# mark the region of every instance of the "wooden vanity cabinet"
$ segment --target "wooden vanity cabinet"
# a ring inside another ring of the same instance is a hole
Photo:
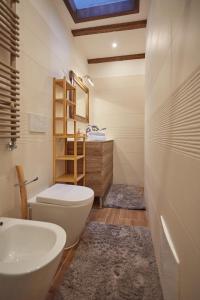
[[[86,141],[86,170],[85,185],[93,189],[95,193],[95,197],[99,197],[100,201],[100,206],[102,207],[103,198],[111,185],[113,180],[113,140],[109,140],[107,141]]]
[[[85,146],[85,186],[92,188],[94,190],[95,196],[99,198],[100,202],[100,207],[102,207],[103,202],[103,198],[108,190],[112,184],[113,180],[113,140],[101,141],[86,141]],[[68,153],[73,155],[73,143],[68,142]],[[67,165],[68,173],[73,169],[73,162],[68,162]],[[80,172],[82,168],[82,162],[81,158],[78,162],[78,172]],[[77,148],[78,150],[78,156],[81,152],[81,143],[78,142]]]

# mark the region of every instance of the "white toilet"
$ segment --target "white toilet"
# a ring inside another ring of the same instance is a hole
[[[83,186],[60,184],[56,184],[38,194],[33,198],[28,201],[31,219],[34,220],[45,221],[57,224],[64,228],[67,234],[68,240],[67,238],[66,248],[73,247],[79,240],[81,234],[84,228],[87,218],[92,207],[93,202],[94,198],[94,193],[92,189]]]

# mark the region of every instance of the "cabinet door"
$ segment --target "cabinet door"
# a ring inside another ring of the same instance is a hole
[[[103,197],[105,193],[108,189],[112,182],[113,172],[113,141],[109,141],[107,142],[87,142],[86,145],[86,185],[94,190],[95,194],[95,196]]]

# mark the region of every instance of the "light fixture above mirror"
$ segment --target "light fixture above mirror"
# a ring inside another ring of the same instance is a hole
[[[84,81],[88,82],[92,87],[94,87],[94,83],[90,76],[88,75],[84,75],[86,76],[83,76]]]

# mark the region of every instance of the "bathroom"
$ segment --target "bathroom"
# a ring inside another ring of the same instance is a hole
[[[77,122],[76,130],[84,134],[88,125],[97,125],[100,129],[105,128],[106,141],[95,141],[97,145],[112,144],[112,158],[110,150],[109,162],[113,162],[111,179],[102,183],[108,186],[135,186],[144,199],[145,205],[134,209],[123,207],[105,207],[106,191],[94,200],[93,207],[86,212],[84,221],[79,231],[83,230],[83,234],[74,246],[59,256],[47,289],[46,300],[77,299],[95,299],[196,300],[200,299],[199,279],[200,275],[200,264],[199,181],[200,174],[199,151],[200,121],[199,100],[199,54],[200,2],[196,0],[169,1],[159,0],[142,0],[138,1],[120,0],[99,1],[27,0],[1,0],[0,5],[0,45],[6,43],[9,29],[5,27],[9,19],[15,20],[15,15],[9,12],[7,19],[4,18],[9,5],[19,17],[19,57],[16,57],[16,68],[19,72],[19,77],[20,97],[20,132],[14,148],[10,151],[8,147],[9,139],[0,138],[0,222],[4,223],[0,228],[0,299],[5,300],[19,299],[15,293],[18,283],[17,278],[7,285],[8,290],[13,288],[14,296],[4,296],[1,279],[3,275],[2,263],[4,254],[2,233],[6,224],[2,218],[21,219],[21,202],[19,181],[15,166],[22,166],[25,180],[30,181],[37,179],[26,186],[29,201],[54,184],[54,158],[55,152],[53,132],[53,78],[66,78],[70,84],[70,70],[89,88],[89,122]],[[141,238],[146,238],[145,245],[152,255],[154,271],[145,266],[146,260],[142,263],[138,257],[147,255],[145,251],[132,256],[133,249],[124,239],[123,254],[117,246],[118,240],[112,240],[111,235],[102,235],[102,240],[98,240],[96,225],[100,228],[115,228],[120,236],[120,230],[130,233],[127,239],[133,240],[139,229]],[[85,22],[74,20],[69,4],[98,6],[109,5],[115,8],[122,7],[121,2],[135,6],[135,10],[90,20]],[[39,281],[33,279],[27,287],[29,294],[27,300],[35,300],[32,288],[36,289],[43,284]],[[6,63],[9,57],[6,49],[0,46],[0,62]],[[74,228],[83,217],[82,213],[74,217],[70,212],[68,218],[73,220],[72,233]],[[105,260],[106,255],[105,251],[113,242],[116,248],[110,250],[112,255]],[[78,278],[74,278],[71,273],[79,262],[80,268]],[[121,190],[115,192],[114,202],[121,197]],[[73,123],[68,122],[68,131],[73,132]],[[156,289],[147,288],[150,283],[154,285],[156,279]],[[42,251],[42,236],[37,251]],[[146,276],[142,271],[137,269],[137,264],[146,271]],[[90,255],[95,273],[91,273]],[[136,274],[129,269],[128,264],[135,268]],[[94,238],[96,244],[87,248]],[[92,259],[97,259],[98,252],[99,261],[96,265]],[[12,242],[17,241],[17,230]],[[144,278],[150,278],[150,282],[144,283]],[[94,142],[86,142],[86,153],[88,145]],[[29,245],[34,249],[34,240]],[[4,71],[0,71],[0,75],[7,75]],[[86,35],[80,29],[87,29]],[[67,232],[67,240],[72,232]],[[125,260],[121,258],[128,252]],[[48,221],[43,216],[41,221]],[[0,69],[8,70],[1,65]],[[87,185],[95,191],[95,187]],[[91,34],[90,27],[95,31]],[[1,94],[0,99],[5,99]],[[98,242],[102,245],[99,249]]]

